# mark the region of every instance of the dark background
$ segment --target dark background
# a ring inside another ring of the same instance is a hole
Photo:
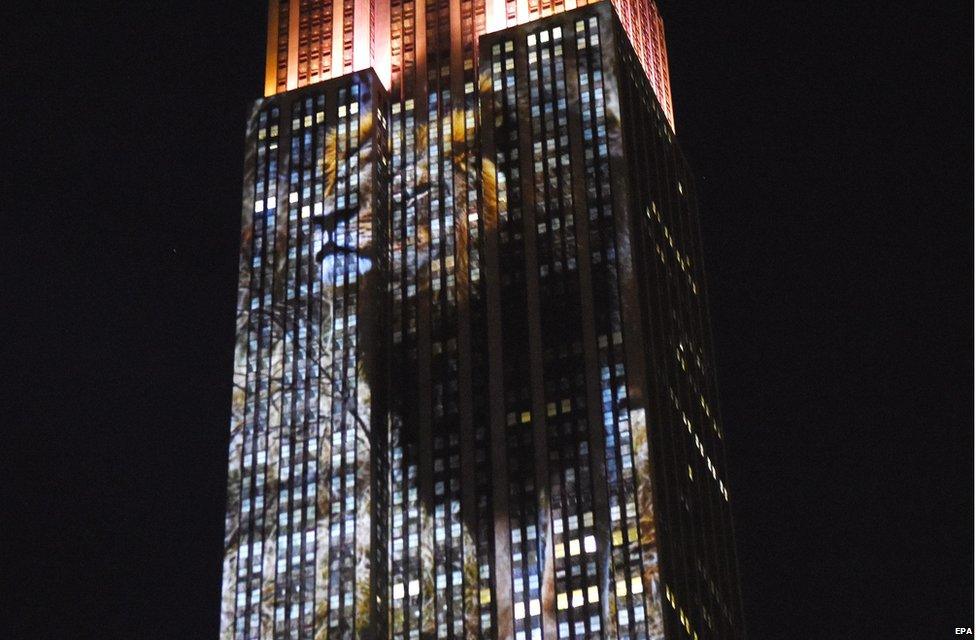
[[[717,2],[665,0],[678,136],[698,176],[746,617],[751,638],[943,638],[973,623],[973,248],[972,3],[963,2]],[[2,519],[5,638],[217,638],[244,127],[248,105],[262,90],[265,6],[263,0],[141,2],[5,3],[0,108],[3,299],[0,356],[6,376],[1,428],[2,505],[13,512]]]

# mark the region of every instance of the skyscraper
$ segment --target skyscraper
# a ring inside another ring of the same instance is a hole
[[[696,207],[690,175],[675,144],[662,22],[653,1],[633,0],[588,5],[515,1],[353,2],[271,0],[265,98],[257,102],[248,129],[234,408],[231,442],[222,634],[226,638],[736,638],[742,630],[720,422],[717,414]]]

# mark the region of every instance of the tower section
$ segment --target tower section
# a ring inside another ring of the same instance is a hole
[[[388,135],[386,124],[387,94],[378,76],[368,70],[257,101],[248,122],[238,310],[224,569],[222,637],[229,639],[306,638],[380,638],[387,634],[388,465],[387,449],[388,344]]]
[[[742,628],[720,420],[717,407],[696,207],[691,176],[675,143],[662,20],[650,0],[389,0],[270,0],[266,97],[256,102],[248,123],[221,635],[225,640],[492,638],[522,640],[580,639],[741,638]]]
[[[513,638],[741,638],[741,617],[721,429],[716,403],[697,213],[691,176],[676,145],[668,119],[614,5],[604,1],[481,37],[480,47],[481,164],[489,327],[491,428],[494,463],[496,514],[507,530],[496,538],[496,597],[500,629],[509,615]]]

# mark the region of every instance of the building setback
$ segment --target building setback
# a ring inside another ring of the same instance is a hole
[[[633,0],[587,5],[511,1],[376,2],[270,1],[266,97],[256,103],[248,127],[221,638],[738,638],[743,636],[720,419],[718,415],[697,216],[691,177],[674,140],[662,23],[654,2]]]

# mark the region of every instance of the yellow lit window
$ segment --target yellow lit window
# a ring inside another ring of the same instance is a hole
[[[587,599],[589,603],[595,603],[599,601],[599,588],[595,585],[591,585],[593,586],[588,587],[587,594]]]
[[[631,580],[631,593],[638,594],[643,592],[643,587],[642,582],[640,576],[634,576]]]

